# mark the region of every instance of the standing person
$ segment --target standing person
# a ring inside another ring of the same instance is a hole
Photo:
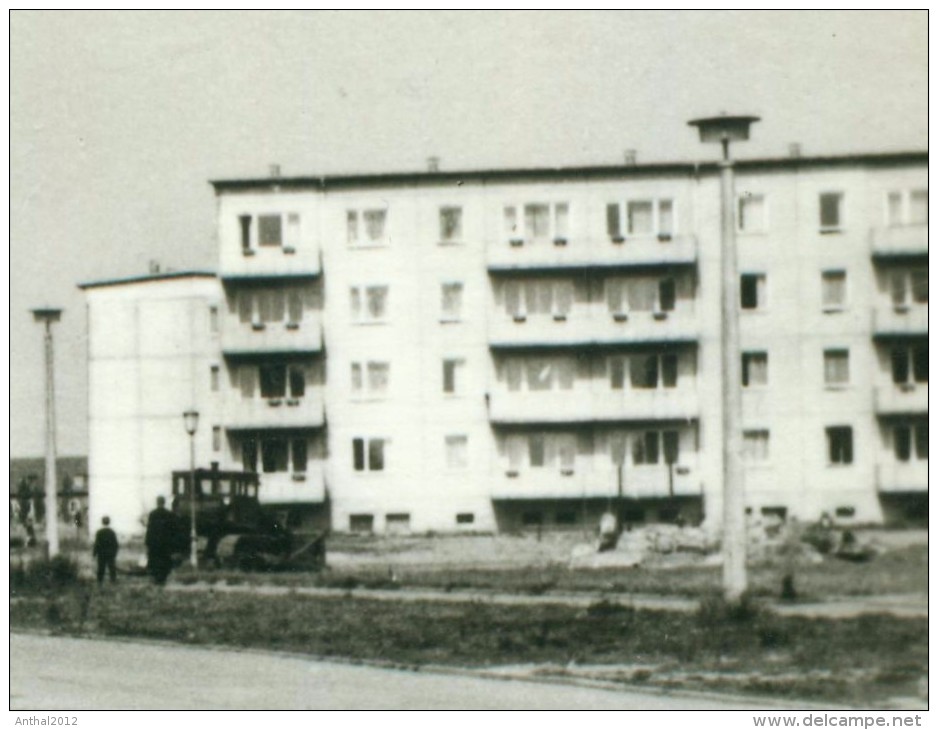
[[[106,569],[113,584],[116,580],[116,558],[119,548],[116,535],[110,527],[110,519],[105,515],[102,519],[102,527],[96,533],[93,549],[93,555],[97,560],[97,581],[100,586],[103,582]]]
[[[172,553],[175,543],[175,516],[165,508],[165,498],[161,496],[157,498],[157,508],[149,513],[145,540],[148,556],[148,569],[157,585],[164,585],[172,568]]]

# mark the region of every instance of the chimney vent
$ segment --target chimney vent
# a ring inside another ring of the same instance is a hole
[[[794,158],[800,158],[802,155],[802,147],[800,143],[791,143],[788,147],[789,157]]]
[[[432,156],[427,158],[427,167],[429,172],[434,173],[440,171],[440,158],[437,156]]]
[[[281,177],[281,167],[279,163],[274,163],[269,165],[269,176],[272,178],[277,178]]]
[[[637,164],[637,149],[626,149],[624,155],[624,161],[625,165],[629,166],[633,166]]]

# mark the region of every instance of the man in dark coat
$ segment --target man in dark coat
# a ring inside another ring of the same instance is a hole
[[[164,585],[172,568],[172,555],[176,540],[176,521],[174,515],[165,508],[165,498],[161,496],[157,498],[157,508],[149,513],[145,540],[148,556],[148,569],[157,585]]]
[[[100,586],[103,582],[106,570],[109,574],[111,582],[116,582],[116,558],[119,548],[117,538],[113,530],[109,527],[110,519],[105,515],[102,519],[102,528],[96,532],[93,548],[93,555],[97,560],[97,581]]]

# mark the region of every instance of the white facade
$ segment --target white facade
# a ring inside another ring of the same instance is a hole
[[[223,371],[218,395],[211,425],[224,434],[217,458],[223,469],[259,469],[262,500],[294,509],[296,521],[319,520],[337,530],[412,531],[490,530],[574,525],[593,520],[621,493],[628,519],[719,518],[721,509],[719,177],[713,166],[665,165],[610,168],[218,181],[220,281],[204,300],[220,299],[220,338],[188,330],[207,384],[213,363]],[[742,281],[740,317],[747,502],[751,509],[815,519],[824,511],[844,521],[877,522],[920,509],[927,491],[927,156],[914,154],[746,162],[737,165],[738,263]],[[92,478],[102,444],[92,428]],[[92,425],[96,417],[101,389],[92,389]],[[112,288],[146,293],[152,283]],[[89,307],[108,290],[90,290]]]

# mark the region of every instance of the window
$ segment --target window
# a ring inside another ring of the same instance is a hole
[[[300,438],[294,438],[291,443],[292,469],[294,473],[304,473],[307,471],[308,457],[308,445],[306,439]]]
[[[350,298],[352,319],[356,322],[380,322],[385,320],[387,311],[388,286],[369,286],[367,287],[354,287],[350,289]]]
[[[351,363],[351,383],[353,395],[367,395],[371,397],[382,397],[387,394],[389,383],[389,363],[372,361],[364,363],[355,362]]]
[[[219,452],[221,449],[221,426],[212,426],[212,450],[215,452]]]
[[[819,195],[820,231],[823,233],[835,232],[841,230],[843,226],[843,205],[844,197],[843,193],[837,192],[826,192]]]
[[[297,289],[292,289],[287,292],[287,321],[288,325],[298,325],[302,322],[303,316],[303,299],[302,292]]]
[[[745,233],[762,232],[766,230],[766,205],[764,195],[759,195],[747,194],[739,197],[738,202],[738,221],[737,226],[739,231]]]
[[[220,367],[217,365],[212,365],[210,369],[210,383],[211,391],[215,392],[219,391],[220,387]]]
[[[677,385],[678,362],[676,353],[671,352],[662,354],[633,355],[629,360],[629,377],[633,388],[657,388],[660,381],[662,387],[673,388]],[[612,370],[614,378],[617,371]],[[615,387],[615,379],[612,386]]]
[[[768,460],[769,456],[769,430],[748,430],[743,432],[743,460],[750,462],[764,462]]]
[[[674,311],[676,298],[676,291],[675,280],[671,278],[659,280],[658,287],[658,310],[662,312]]]
[[[521,323],[529,316],[552,316],[559,321],[566,319],[572,308],[574,296],[574,285],[571,280],[545,280],[507,281],[499,291],[504,303],[506,313]]]
[[[349,528],[352,533],[373,533],[374,517],[370,514],[351,514],[349,517]]]
[[[928,383],[928,346],[926,344],[910,347],[894,347],[890,353],[893,383],[900,385],[914,383]]]
[[[767,385],[767,380],[768,356],[766,352],[744,352],[742,355],[742,386],[747,388],[750,387]]]
[[[281,364],[276,364],[272,365],[261,365],[259,368],[260,392],[262,398],[283,398],[286,394],[286,367]]]
[[[529,463],[531,467],[543,467],[546,461],[545,444],[545,439],[543,435],[530,435],[528,438],[528,443]]]
[[[459,359],[445,359],[443,362],[443,392],[447,394],[458,394],[462,389],[460,384],[463,376],[461,374],[465,365],[465,360]]]
[[[610,374],[611,388],[614,390],[622,390],[625,384],[626,362],[625,358],[610,358]]]
[[[473,524],[475,516],[474,513],[457,513],[456,518],[456,522],[458,525]]]
[[[828,455],[829,463],[833,465],[842,465],[851,464],[853,460],[853,441],[852,428],[848,426],[827,427],[826,432],[828,444]]]
[[[674,204],[670,199],[629,200],[623,205],[616,203],[608,204],[606,208],[606,224],[607,234],[613,242],[620,243],[625,240],[625,235],[634,236],[648,236],[657,234],[660,239],[667,240],[673,235],[675,227]],[[622,225],[623,218],[625,222],[625,232]]]
[[[249,215],[241,215],[238,217],[239,221],[242,251],[249,251],[251,248],[251,229],[252,217]]]
[[[503,218],[505,233],[513,245],[522,245],[525,241],[529,242],[553,240],[558,245],[565,244],[569,233],[569,205],[565,203],[548,204],[544,203],[532,203],[523,206],[505,206]],[[519,230],[519,207],[523,215],[523,230]]]
[[[346,214],[346,220],[347,240],[348,244],[353,246],[358,245],[368,246],[381,245],[386,243],[385,233],[386,229],[387,213],[386,209],[369,209],[361,211],[349,210]]]
[[[824,312],[839,311],[845,308],[846,302],[846,272],[841,270],[822,272],[822,308]]]
[[[257,473],[257,442],[253,439],[247,439],[241,444],[242,463],[244,471],[252,473]]]
[[[442,300],[442,321],[454,322],[459,320],[461,316],[463,287],[461,282],[443,283],[441,288]]]
[[[446,464],[449,469],[461,469],[467,467],[468,459],[467,453],[468,449],[468,441],[467,436],[461,435],[445,436],[446,458]]]
[[[653,231],[653,203],[650,201],[630,201],[627,205],[627,230],[629,235],[650,235]]]
[[[887,193],[886,222],[888,226],[919,225],[925,225],[928,221],[928,191],[922,189],[906,191],[891,191]]]
[[[280,215],[260,215],[258,218],[258,233],[260,246],[282,246],[282,219]]]
[[[385,395],[388,387],[389,373],[389,364],[384,362],[369,362],[367,365],[368,381],[368,392],[375,395]]]
[[[892,302],[895,308],[900,311],[908,307],[910,303],[927,304],[928,300],[928,270],[915,269],[908,271],[904,270],[892,272],[889,278],[889,285]]]
[[[409,513],[388,513],[385,517],[385,524],[387,532],[391,534],[400,534],[409,532],[411,519]]]
[[[849,351],[840,349],[834,350],[824,350],[824,381],[826,386],[842,386],[849,384]]]
[[[764,308],[766,303],[766,276],[763,274],[742,274],[740,278],[740,305],[743,310],[754,310]]]
[[[288,448],[286,439],[276,438],[263,439],[261,443],[261,451],[262,469],[264,473],[286,472],[288,469]]]
[[[663,431],[661,435],[664,458],[665,464],[676,464],[679,458],[679,435],[677,431]]]
[[[462,209],[459,207],[444,207],[439,210],[440,222],[440,241],[443,243],[454,243],[462,241]]]
[[[289,213],[287,216],[286,236],[284,242],[284,248],[285,252],[292,252],[296,250],[300,240],[300,216],[296,213]]]
[[[633,463],[637,465],[644,465],[657,464],[659,461],[659,434],[656,430],[637,434],[632,441],[632,449]]]
[[[302,398],[305,394],[306,374],[304,369],[299,366],[294,366],[289,368],[288,375],[290,391],[290,396],[297,399]]]
[[[367,471],[383,471],[385,464],[385,439],[371,439],[355,438],[353,441],[353,466],[356,471],[365,471],[367,466]]]

